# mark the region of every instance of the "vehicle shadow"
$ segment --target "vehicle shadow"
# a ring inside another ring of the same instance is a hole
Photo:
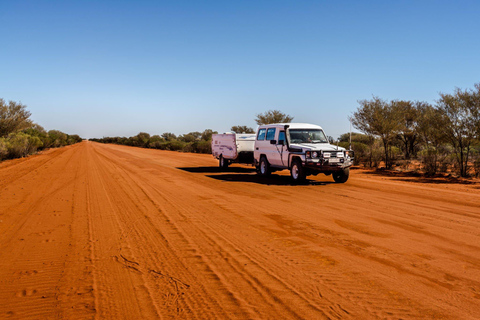
[[[193,173],[222,173],[226,172],[243,173],[253,173],[255,172],[255,168],[233,167],[224,168],[216,167],[177,167],[177,170],[178,169]]]
[[[221,174],[217,175],[206,175],[207,177],[218,180],[232,182],[243,182],[260,184],[265,185],[291,186],[297,186],[320,185],[327,185],[335,182],[316,181],[307,179],[307,180],[301,183],[297,183],[293,182],[291,177],[289,176],[272,175],[268,177],[263,177],[256,174]]]
[[[301,183],[295,183],[290,176],[273,174],[267,177],[263,177],[257,174],[255,168],[235,167],[222,168],[218,167],[208,167],[177,167],[177,169],[192,173],[207,173],[206,177],[217,180],[232,182],[243,182],[260,184],[265,185],[305,186],[306,185],[327,185],[335,182],[308,180]]]

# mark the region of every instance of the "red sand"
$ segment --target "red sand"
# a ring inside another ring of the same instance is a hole
[[[209,155],[189,154],[83,142],[79,144],[0,164],[0,318],[25,319],[199,319],[295,319],[480,319],[480,188],[478,184],[468,185],[416,182],[412,179],[376,176],[365,171],[353,171],[347,184],[334,184],[331,177],[315,176],[308,185],[291,185],[286,171],[267,179],[258,177],[250,167],[235,165],[224,173],[217,169],[217,162]]]

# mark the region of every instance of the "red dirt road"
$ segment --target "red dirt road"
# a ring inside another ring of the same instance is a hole
[[[24,159],[0,163],[0,319],[339,319],[480,319],[480,185],[436,184],[422,183],[372,175],[367,172],[353,171],[347,184],[333,184],[331,177],[317,176],[308,185],[292,186],[286,172],[267,179],[260,178],[248,167],[234,166],[226,172],[220,172],[214,159],[208,155],[187,154],[84,142]]]

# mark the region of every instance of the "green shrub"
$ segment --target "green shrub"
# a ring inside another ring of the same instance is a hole
[[[8,144],[6,139],[4,138],[0,138],[0,161],[7,158],[8,154]]]
[[[172,140],[167,142],[167,150],[176,151],[182,151],[183,149],[186,145],[186,143],[176,140]]]
[[[165,143],[160,140],[156,140],[158,141],[153,141],[149,142],[148,147],[148,148],[161,149],[162,149],[162,145]]]
[[[50,130],[49,132],[48,130],[48,134],[49,140],[48,138],[49,146],[50,147],[58,147],[67,145],[67,134],[57,130]]]
[[[194,144],[194,152],[199,153],[212,153],[211,144],[211,140],[207,141],[203,140],[199,141],[196,141]]]
[[[36,152],[38,148],[42,146],[43,144],[39,137],[35,136],[31,136],[23,132],[13,133],[9,134],[7,138],[8,142],[7,148],[8,152],[7,158],[16,158],[23,157]]]
[[[67,144],[70,145],[81,142],[84,140],[79,136],[75,134],[73,135],[67,135]]]

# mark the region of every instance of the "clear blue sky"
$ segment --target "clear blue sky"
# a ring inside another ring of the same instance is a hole
[[[278,109],[294,117],[294,122],[310,122],[323,126],[328,135],[336,137],[349,130],[348,118],[358,107],[358,100],[372,98],[421,100],[434,103],[440,92],[452,92],[455,87],[472,88],[480,79],[480,1],[118,1],[14,1],[0,0],[0,38],[2,42],[0,53],[0,98],[23,102],[32,113],[32,119],[47,129],[57,129],[87,138],[109,136],[131,136],[143,131],[155,134],[170,132],[178,134],[210,128],[221,132],[228,131],[232,125],[247,125],[255,128],[255,114],[272,109]]]

